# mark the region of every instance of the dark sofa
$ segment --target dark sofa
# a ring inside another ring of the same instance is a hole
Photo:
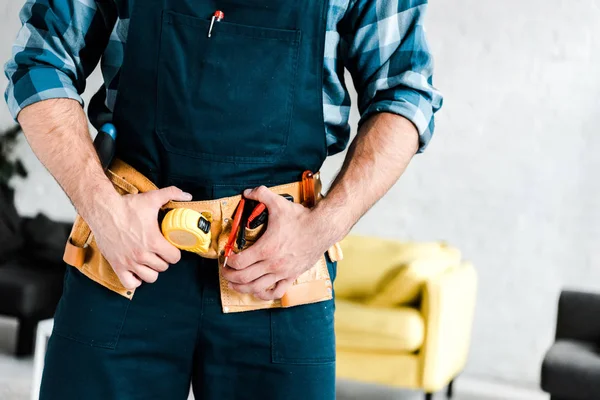
[[[551,395],[551,400],[600,400],[600,294],[589,293],[567,290],[561,293],[559,300],[555,342],[547,352],[543,361],[541,375],[541,386],[543,390]]]
[[[31,218],[22,218],[20,233],[22,238],[19,246],[8,254],[4,253],[0,261],[0,315],[16,318],[19,324],[15,355],[24,356],[32,353],[36,326],[39,321],[52,317],[62,293],[65,265],[62,261],[62,252],[71,227],[71,223],[59,223],[52,221],[41,215]]]

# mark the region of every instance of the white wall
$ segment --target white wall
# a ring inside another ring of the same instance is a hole
[[[600,106],[600,75],[598,69],[600,58],[600,10],[594,0],[567,1],[563,0],[460,0],[432,2],[428,19],[429,36],[437,61],[436,85],[446,94],[445,107],[438,117],[438,127],[434,140],[426,153],[417,157],[402,180],[355,228],[356,232],[381,236],[424,240],[443,239],[461,248],[465,256],[477,265],[480,277],[480,288],[468,374],[532,385],[537,382],[541,357],[553,337],[556,302],[560,288],[567,285],[598,290],[600,286],[600,253],[596,250],[600,241],[600,179],[600,140],[596,120]],[[70,218],[73,213],[68,201],[24,145],[20,151],[32,173],[30,181],[17,184],[20,208],[25,214],[41,210],[57,218]],[[17,28],[16,16],[20,1],[9,0],[1,14],[0,59],[8,58],[10,40]],[[331,179],[343,159],[339,156],[329,160],[324,170],[325,177]],[[0,105],[0,125],[9,124],[8,112]],[[97,87],[97,78],[89,87]]]

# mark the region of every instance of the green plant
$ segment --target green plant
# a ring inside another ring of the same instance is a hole
[[[0,185],[4,186],[8,186],[9,181],[15,176],[19,176],[23,178],[27,177],[27,172],[21,160],[11,158],[11,154],[16,144],[18,137],[21,133],[21,127],[18,125],[10,128],[5,131],[0,133]]]

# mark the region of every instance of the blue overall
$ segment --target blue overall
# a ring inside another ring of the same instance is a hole
[[[327,155],[322,98],[324,44],[327,0],[137,0],[132,9],[127,45],[113,121],[118,128],[117,155],[161,187],[175,185],[192,194],[197,201],[239,194],[246,188],[298,181],[305,170],[318,171]],[[64,293],[57,310],[54,330],[49,343],[41,391],[41,400],[80,400],[187,399],[191,382],[196,400],[229,400],[238,399],[333,400],[335,396],[335,346],[332,301],[289,308],[225,314],[221,311],[217,262],[184,252],[181,261],[160,275],[157,283],[141,285],[131,301],[89,280],[74,268],[67,268]],[[207,38],[211,18],[216,9],[224,12],[225,18],[213,26],[211,38]],[[335,263],[329,263],[331,278],[335,278]]]

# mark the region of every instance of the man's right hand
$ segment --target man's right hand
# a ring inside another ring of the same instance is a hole
[[[191,200],[191,196],[174,186],[141,194],[120,196],[102,169],[88,130],[88,122],[80,104],[72,99],[49,99],[29,105],[18,114],[19,122],[35,154],[60,184],[93,232],[100,251],[111,265],[124,287],[133,289],[141,285],[142,281],[151,283],[157,280],[158,274],[180,259],[180,251],[169,243],[162,235],[157,222],[160,207],[170,200],[184,201]]]
[[[97,244],[102,254],[112,267],[125,288],[130,289],[136,289],[143,282],[152,283],[156,281],[160,272],[167,270],[170,264],[176,264],[180,259],[181,255],[180,250],[173,246],[163,237],[158,224],[158,213],[161,207],[170,200],[181,201],[190,201],[192,196],[175,187],[169,187],[140,194],[116,196],[98,206],[92,217],[87,221],[93,233]]]

